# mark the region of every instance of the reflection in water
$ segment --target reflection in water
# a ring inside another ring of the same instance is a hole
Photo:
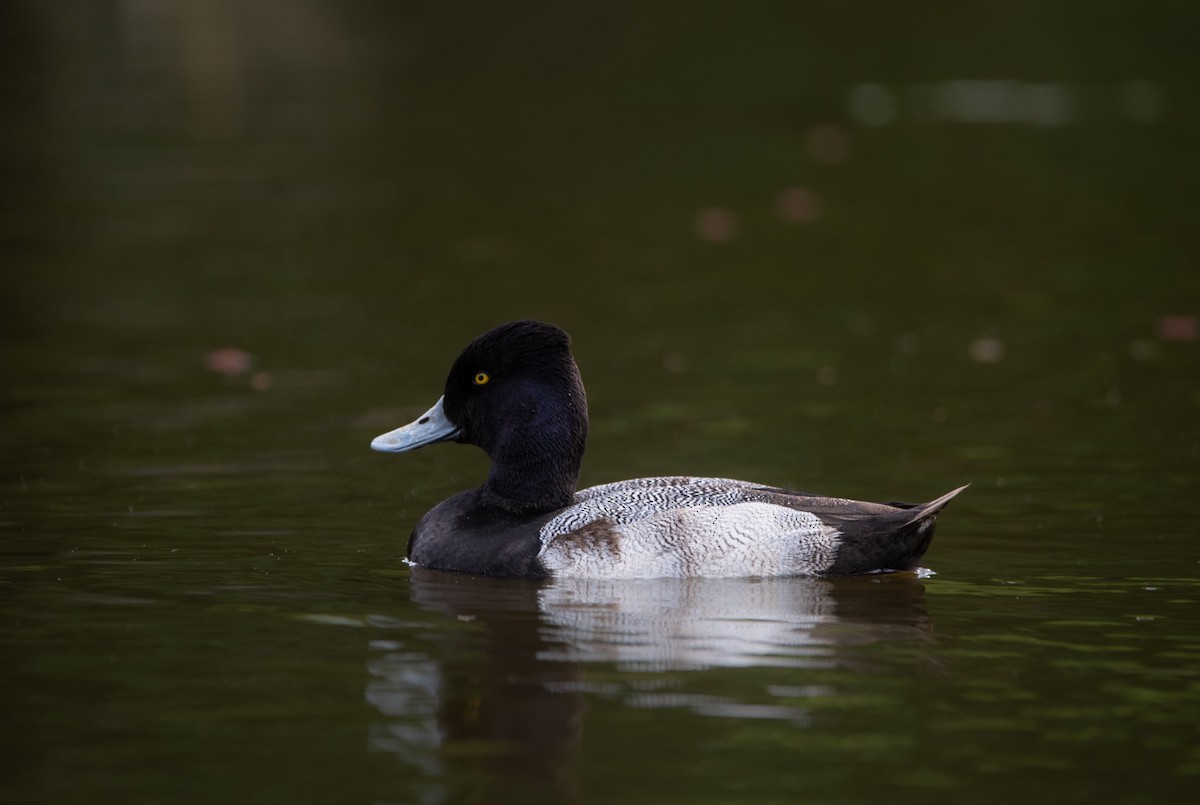
[[[414,568],[411,580],[413,602],[446,618],[435,626],[374,616],[367,621],[374,628],[366,698],[382,717],[370,734],[371,750],[392,754],[427,781],[426,801],[440,800],[449,784],[457,789],[495,784],[496,779],[519,780],[559,799],[578,799],[573,771],[580,750],[585,696],[616,698],[632,708],[682,708],[701,715],[776,719],[804,726],[809,716],[795,701],[837,695],[833,686],[812,682],[806,672],[835,667],[862,667],[853,647],[885,639],[925,639],[932,633],[921,581],[909,575],[848,579],[754,579],[574,580],[543,583],[481,578]],[[774,679],[759,691],[765,702],[714,695],[703,689],[702,669],[797,669],[797,678]],[[598,664],[599,675],[583,673],[588,663]]]
[[[680,670],[719,667],[764,667],[827,668],[838,664],[837,646],[867,642],[906,631],[910,637],[929,630],[929,618],[924,608],[923,585],[907,574],[904,578],[851,579],[836,581],[807,578],[751,579],[560,580],[547,585],[538,596],[543,618],[554,627],[547,633],[563,646],[543,653],[541,659],[612,662],[627,670]]]
[[[437,756],[433,751],[442,743],[442,736],[436,717],[441,687],[441,678],[437,664],[422,653],[404,651],[398,642],[377,639],[370,644],[374,652],[382,652],[368,661],[369,682],[366,693],[367,701],[390,720],[372,725],[369,746],[372,751],[387,752],[404,758],[428,776],[441,772]]]
[[[541,660],[611,661],[628,670],[664,670],[777,665],[800,667],[825,667],[832,650],[814,635],[814,626],[835,620],[835,606],[827,583],[813,579],[746,580],[742,579],[666,579],[622,581],[572,579],[553,582],[539,593],[539,605],[546,621],[554,627],[549,634],[564,646],[541,653]]]
[[[392,633],[372,639],[366,698],[386,719],[373,725],[368,745],[374,751],[391,753],[428,781],[423,801],[442,801],[446,786],[453,786],[456,800],[464,798],[490,801],[496,779],[512,779],[514,786],[524,786],[519,795],[510,790],[514,802],[531,797],[571,801],[579,798],[572,770],[582,730],[583,696],[570,690],[579,676],[575,664],[538,662],[537,656],[548,647],[537,626],[537,583],[483,578],[413,569],[412,600],[423,609],[448,616],[432,633],[427,625],[378,617],[368,619],[369,626]]]

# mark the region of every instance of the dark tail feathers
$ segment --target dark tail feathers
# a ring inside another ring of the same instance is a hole
[[[966,484],[925,504],[918,504],[907,511],[908,517],[903,525],[909,525],[937,513],[951,500],[971,485]]]
[[[927,550],[934,534],[937,514],[947,503],[967,488],[969,484],[958,488],[929,502],[848,522],[841,529],[841,542],[836,560],[825,574],[829,575],[850,575],[882,570],[912,570]]]

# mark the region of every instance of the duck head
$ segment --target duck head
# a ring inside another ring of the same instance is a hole
[[[568,505],[573,499],[588,430],[587,400],[579,373],[571,353],[569,335],[555,326],[533,321],[516,321],[496,327],[473,340],[454,362],[446,381],[443,396],[416,421],[374,438],[370,447],[382,452],[404,452],[445,440],[476,445],[488,454],[493,464],[487,481],[480,489],[484,502],[517,513],[552,510]]]

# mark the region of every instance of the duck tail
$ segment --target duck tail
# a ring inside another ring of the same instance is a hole
[[[837,557],[825,575],[849,575],[892,570],[913,570],[930,545],[934,534],[937,515],[946,504],[967,488],[969,483],[926,503],[910,506],[844,523],[840,530],[840,541]]]
[[[917,505],[907,510],[908,517],[903,525],[907,526],[937,514],[947,503],[970,486],[970,484],[966,484],[927,503]]]

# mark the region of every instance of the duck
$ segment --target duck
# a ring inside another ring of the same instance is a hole
[[[415,525],[407,545],[407,562],[418,567],[496,577],[607,579],[723,577],[843,576],[915,569],[931,543],[938,514],[966,485],[923,504],[867,502],[816,495],[736,479],[678,476],[636,478],[576,490],[589,429],[587,397],[567,332],[551,324],[524,319],[499,325],[469,342],[452,364],[440,399],[415,421],[373,438],[371,449],[398,454],[449,441],[478,446],[490,457],[490,470],[482,486],[462,491],[435,505]]]

